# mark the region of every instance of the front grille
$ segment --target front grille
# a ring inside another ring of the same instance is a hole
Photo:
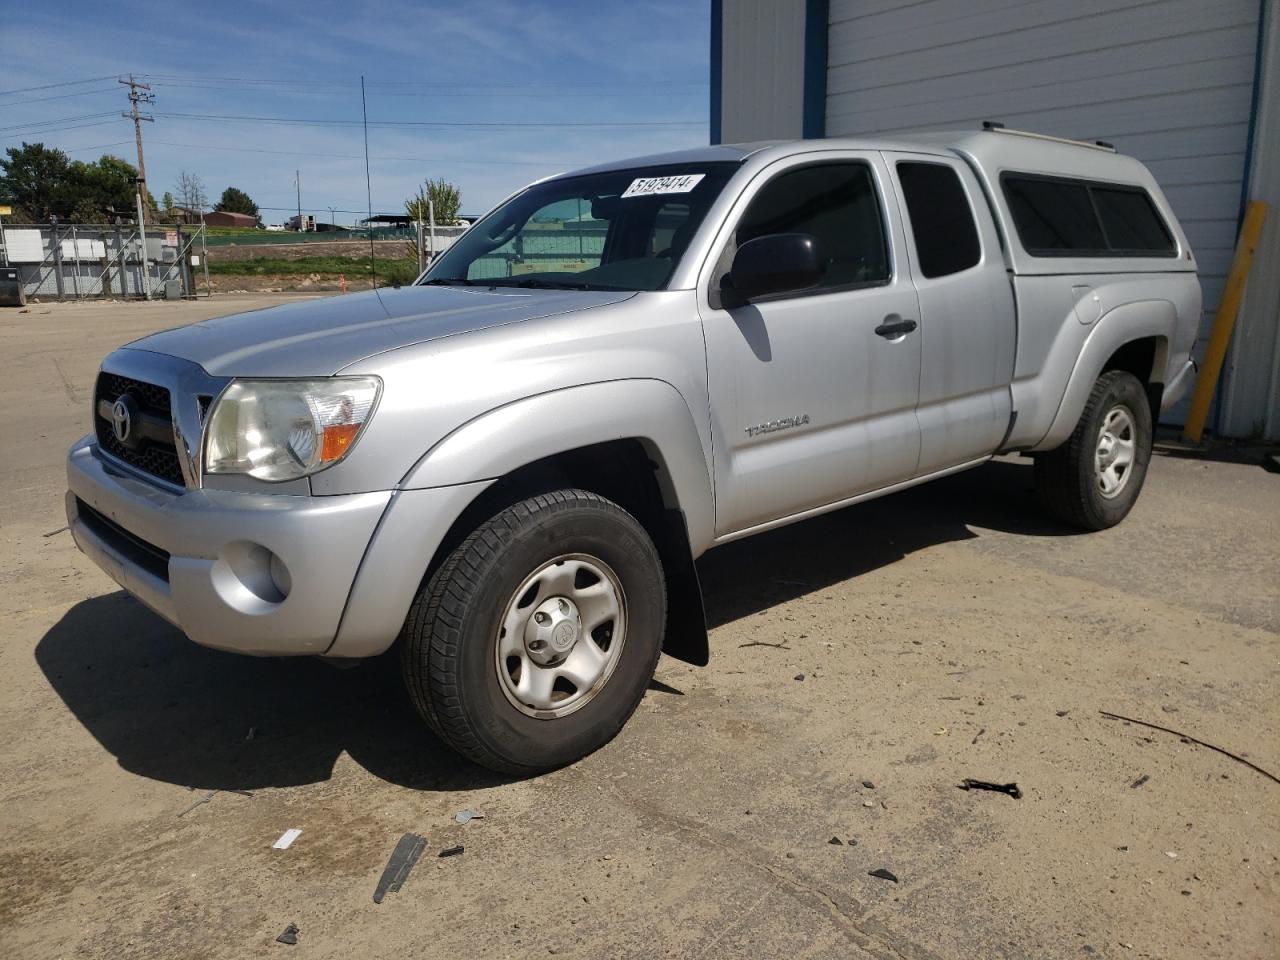
[[[76,501],[78,518],[98,537],[123,556],[143,569],[165,582],[169,580],[168,566],[170,554],[162,549],[134,535],[90,506],[78,497]]]
[[[116,439],[110,418],[103,416],[102,403],[112,404],[123,395],[129,394],[143,415],[172,422],[170,392],[165,387],[103,371],[98,376],[94,399],[95,434],[102,450],[121,461],[176,486],[184,486],[184,481],[176,447],[170,432],[164,431],[164,437],[146,437],[135,445],[127,445]]]

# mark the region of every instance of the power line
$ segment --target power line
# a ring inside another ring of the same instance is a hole
[[[103,88],[96,90],[79,91],[71,93],[61,94],[45,97],[26,99],[10,103],[0,104],[0,109],[6,109],[24,107],[30,104],[76,97],[102,95],[108,93],[115,93],[115,88]]]
[[[449,128],[551,128],[686,127],[700,127],[706,125],[702,121],[427,121],[369,121],[369,125],[390,128],[442,127]],[[279,123],[305,125],[324,125],[357,126],[361,124],[360,120],[299,118],[203,114],[171,113],[157,112],[156,116],[165,118],[198,120]]]
[[[0,96],[6,96],[15,94],[69,86],[80,85],[107,80],[116,79],[117,74],[103,76],[73,81],[68,81],[31,87],[0,91]]]
[[[13,140],[24,139],[28,136],[42,137],[48,134],[57,133],[112,124],[118,122],[118,118],[88,123],[30,131],[11,132],[0,135],[1,140]]]
[[[203,77],[187,75],[161,74],[145,74],[146,78],[157,82],[182,83],[197,85],[204,83],[230,83],[271,86],[326,86],[354,92],[355,82],[311,80],[234,77]],[[487,81],[431,82],[428,87],[433,90],[440,89],[510,88],[561,87],[573,88],[574,84],[569,81]],[[676,88],[680,87],[705,88],[710,84],[706,81],[645,80],[632,82],[621,81],[610,83],[592,82],[592,88],[616,87],[632,93],[641,82],[646,88],[655,87]],[[419,80],[371,80],[366,82],[369,87],[383,87],[406,86],[423,87],[428,86]]]
[[[576,165],[577,160],[546,159],[524,160],[503,160],[477,159],[465,157],[415,157],[371,155],[371,160],[388,161],[434,163],[469,163],[491,165],[548,166]],[[364,155],[328,153],[309,151],[291,151],[211,145],[153,140],[153,145],[162,145],[194,149],[205,149],[286,156],[301,156],[332,159],[343,159],[362,160]],[[119,144],[106,144],[105,147]],[[81,150],[94,148],[75,148]]]
[[[0,128],[0,132],[21,129],[32,129],[64,123],[114,116],[115,110],[106,112],[34,122],[14,124]]]
[[[635,94],[633,89],[612,88],[587,91],[551,89],[501,89],[503,99],[554,98],[561,100],[629,98]],[[347,87],[333,86],[315,87],[309,86],[258,88],[263,93],[282,96],[334,97],[341,94],[353,95]],[[154,86],[172,89],[243,93],[256,88],[224,85],[153,80]],[[378,91],[376,99],[403,98],[439,99],[441,91],[434,85],[428,87],[418,84],[418,89]],[[446,95],[449,100],[468,98],[492,99],[499,88],[487,91],[473,89],[449,90]],[[678,90],[658,90],[645,93],[650,97],[681,97],[689,94]]]

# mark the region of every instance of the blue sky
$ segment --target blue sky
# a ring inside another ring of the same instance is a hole
[[[0,60],[0,148],[40,141],[87,161],[109,152],[135,163],[132,123],[118,116],[129,104],[114,75],[145,74],[157,97],[143,131],[149,188],[158,199],[184,169],[199,174],[212,201],[229,185],[240,187],[262,207],[264,222],[282,222],[295,204],[294,170],[301,170],[303,210],[328,219],[328,207],[363,212],[366,203],[359,77],[366,76],[374,211],[402,212],[404,200],[424,178],[441,176],[461,186],[463,212],[479,213],[532,179],[603,160],[704,144],[708,141],[709,3],[698,0],[451,0],[381,0],[360,4],[320,0],[189,5],[168,1],[151,3],[62,3],[24,6]],[[275,122],[219,119],[214,116],[269,118]],[[362,214],[338,213],[338,222],[351,222]]]

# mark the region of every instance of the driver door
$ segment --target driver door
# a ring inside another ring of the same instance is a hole
[[[699,281],[699,301],[706,341],[714,448],[717,537],[727,537],[912,478],[920,454],[920,431],[915,411],[920,389],[921,344],[917,295],[907,269],[893,256],[905,239],[883,159],[875,152],[825,151],[789,158],[767,168],[743,191],[718,238]],[[740,306],[720,307],[718,293],[738,247],[752,238],[773,233],[806,233],[816,238],[826,274],[816,287],[771,294]]]

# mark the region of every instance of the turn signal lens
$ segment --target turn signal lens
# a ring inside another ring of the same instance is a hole
[[[328,463],[341,459],[355,439],[361,427],[361,424],[342,424],[324,427],[321,457],[322,462]]]

